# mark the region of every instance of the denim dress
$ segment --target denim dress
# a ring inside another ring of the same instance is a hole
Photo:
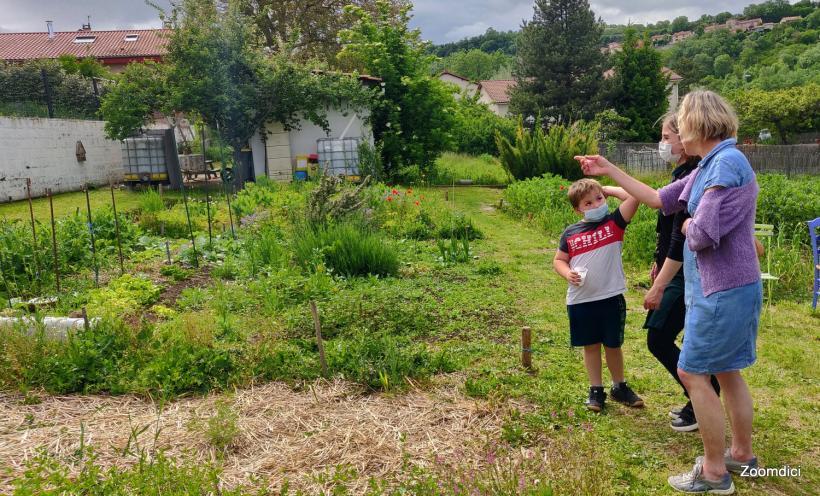
[[[756,361],[756,340],[762,301],[762,285],[760,281],[704,296],[697,264],[697,252],[692,252],[686,244],[684,250],[685,300],[686,307],[685,336],[678,364],[679,369],[696,374],[713,374],[743,369]],[[718,144],[699,164],[700,171],[693,184],[687,207],[690,214],[694,214],[706,190],[716,186],[728,188],[742,186],[756,179],[747,159],[735,148],[735,139],[727,139]],[[730,266],[724,270],[733,270]]]

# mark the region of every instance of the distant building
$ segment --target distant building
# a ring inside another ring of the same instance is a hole
[[[734,19],[733,18],[727,20],[725,24],[714,24],[704,27],[704,32],[713,32],[719,30],[724,29],[734,32],[732,33],[751,31],[763,25],[762,19],[758,18],[746,20]]]
[[[802,20],[802,16],[786,16],[788,17],[783,17],[780,21],[781,25],[782,24],[799,21]]]
[[[486,104],[496,114],[503,117],[509,115],[510,90],[517,85],[516,80],[484,80],[479,82],[478,89],[480,93],[479,102]]]
[[[668,79],[667,89],[669,90],[668,101],[669,109],[673,109],[677,108],[679,100],[679,83],[684,79],[682,77],[667,67],[662,67],[661,71]],[[615,76],[615,69],[609,69],[602,74],[605,79],[609,79]]]
[[[89,57],[93,58],[113,72],[121,72],[128,63],[151,61],[161,62],[167,53],[167,45],[172,31],[168,29],[148,29],[110,30],[100,31],[92,30],[89,24],[83,26],[82,30],[65,32],[54,32],[49,22],[47,32],[11,33],[0,33],[0,60],[16,63],[39,59],[54,59],[66,54],[82,58]]]
[[[694,36],[696,34],[692,31],[681,31],[672,34],[671,44],[674,44]]]
[[[460,98],[463,93],[473,96],[478,89],[478,84],[475,83],[464,77],[449,71],[444,71],[439,75],[439,79],[443,81],[454,85],[459,88],[459,92],[456,96],[456,98]]]

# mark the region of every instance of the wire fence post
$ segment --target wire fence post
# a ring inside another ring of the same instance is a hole
[[[90,197],[87,183],[86,182],[84,189],[87,211],[88,226],[91,240],[91,248],[94,266],[95,282],[95,287],[99,287],[99,267],[97,259],[96,251],[95,236],[92,217],[92,213],[90,205]]]
[[[198,268],[198,257],[196,249],[195,240],[192,228],[192,224],[187,201],[187,195],[185,189],[184,184],[180,184],[180,189],[182,193],[189,230],[190,237],[192,242],[192,247],[194,258],[194,267]]]
[[[114,216],[115,224],[115,228],[118,250],[121,273],[121,275],[124,275],[124,259],[122,249],[120,230],[119,221],[116,208],[116,204],[114,190],[113,181],[109,179],[110,190],[112,202],[112,207]]]
[[[48,118],[54,118],[54,112],[53,103],[52,92],[47,73],[45,68],[41,68],[41,77],[43,82],[44,90],[48,112]]]
[[[47,188],[46,193],[49,201],[50,211],[50,216],[52,236],[52,248],[54,264],[54,269],[56,285],[56,291],[59,293],[61,289],[60,284],[60,280],[59,261],[57,244],[56,233],[56,228],[53,204],[53,197],[51,188]]]

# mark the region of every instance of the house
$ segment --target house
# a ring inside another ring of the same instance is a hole
[[[782,24],[799,21],[803,18],[800,16],[786,16],[781,19],[780,22]]]
[[[727,20],[725,24],[715,24],[709,25],[704,28],[704,32],[713,32],[722,29],[726,29],[732,31],[733,33],[751,31],[764,24],[761,18],[749,19],[750,20],[732,19]]]
[[[683,79],[682,77],[667,67],[662,67],[661,71],[668,79],[667,89],[669,89],[668,104],[670,109],[678,108],[677,107],[679,100],[679,84]],[[609,79],[615,76],[615,70],[611,68],[606,71],[602,74],[605,79]]]
[[[374,142],[371,128],[367,125],[368,112],[361,109],[358,113],[353,109],[344,109],[332,108],[327,110],[328,132],[307,120],[302,120],[297,128],[287,130],[281,123],[275,122],[266,123],[264,129],[257,131],[249,141],[249,148],[252,161],[252,173],[254,178],[267,177],[276,181],[288,182],[293,179],[299,157],[314,155],[320,155],[319,140],[330,138],[337,144],[344,138],[355,138],[357,142],[348,139],[348,144],[368,143],[372,146]],[[359,81],[366,86],[376,86],[382,82],[380,78],[367,75],[359,75]],[[340,149],[340,155],[357,153],[357,147]]]
[[[443,81],[457,86],[459,90],[455,98],[460,98],[462,94],[474,95],[478,88],[477,84],[464,77],[449,71],[444,71],[439,75],[439,79]]]
[[[479,95],[479,102],[486,104],[497,115],[504,117],[509,115],[510,90],[516,86],[516,80],[484,80],[479,82],[478,87]]]
[[[607,53],[612,54],[616,53],[622,50],[622,43],[620,42],[611,42],[606,46]]]
[[[167,53],[167,45],[171,31],[170,29],[107,30],[103,31],[92,30],[89,24],[84,25],[82,29],[77,31],[55,32],[49,20],[47,32],[14,33],[0,33],[0,60],[15,63],[38,59],[55,59],[62,55],[69,54],[79,58],[92,57],[113,72],[121,72],[130,62],[156,61],[160,62]]]
[[[761,33],[765,31],[769,31],[773,29],[774,29],[775,24],[771,22],[767,22],[753,29],[753,31],[757,33]]]
[[[672,34],[672,36],[670,44],[674,44],[689,38],[696,34],[692,31],[681,31]]]

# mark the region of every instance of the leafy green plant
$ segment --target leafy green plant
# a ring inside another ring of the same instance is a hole
[[[111,281],[108,286],[93,290],[89,292],[87,307],[89,315],[95,316],[110,315],[115,316],[129,313],[155,302],[161,293],[161,289],[147,278],[125,274]]]
[[[315,267],[318,260],[335,274],[347,276],[363,276],[367,275],[392,276],[398,272],[399,264],[396,250],[379,236],[357,222],[345,222],[302,229],[295,234],[293,244],[294,253],[298,264],[306,268]]]
[[[581,178],[583,174],[573,156],[597,153],[597,123],[578,121],[569,126],[552,125],[546,133],[538,123],[533,131],[526,130],[520,121],[516,131],[514,143],[500,134],[496,134],[496,141],[499,152],[499,160],[506,170],[516,179],[520,180],[540,176],[545,173],[551,173],[572,180]]]
[[[468,263],[471,259],[471,254],[469,240],[467,237],[458,238],[454,236],[449,239],[449,243],[443,239],[438,239],[436,245],[440,254],[440,260],[446,264]]]
[[[186,269],[177,265],[168,265],[160,267],[160,274],[166,277],[168,277],[175,281],[180,281],[184,280],[188,278],[193,274],[193,270]]]
[[[140,211],[144,213],[154,213],[162,211],[165,207],[164,201],[157,191],[153,189],[149,189],[140,194]]]

